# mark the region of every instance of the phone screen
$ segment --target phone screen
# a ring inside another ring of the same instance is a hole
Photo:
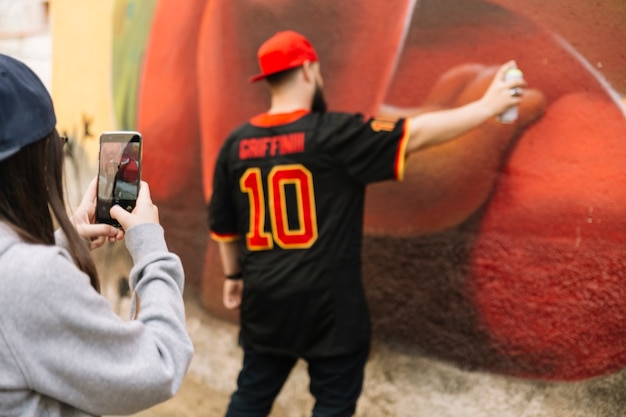
[[[119,222],[110,217],[110,208],[116,204],[130,212],[134,209],[139,189],[141,173],[142,138],[140,133],[131,131],[121,131],[117,132],[105,132],[100,137],[97,194],[96,222],[110,224],[120,228]]]

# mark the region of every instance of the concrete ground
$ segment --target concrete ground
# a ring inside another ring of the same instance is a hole
[[[578,382],[555,382],[528,380],[483,372],[475,372],[459,369],[456,365],[421,356],[417,346],[397,346],[375,338],[367,367],[363,392],[358,404],[356,417],[619,417],[626,416],[626,369],[614,374]],[[138,414],[134,417],[212,417],[223,416],[235,384],[241,361],[242,353],[237,343],[238,326],[212,317],[202,308],[196,289],[188,287],[185,297],[188,330],[195,346],[195,353],[180,391],[173,399]],[[128,273],[131,261],[123,242],[96,250],[94,254],[103,285],[103,291],[122,318],[129,318],[129,299],[117,297],[117,280]],[[270,417],[305,417],[311,415],[313,400],[308,391],[308,379],[305,362],[299,362],[290,376],[277,399]]]
[[[376,341],[366,371],[366,380],[363,393],[358,405],[356,417],[380,417],[384,416],[411,417],[617,417],[626,415],[626,372],[586,381],[572,383],[532,381],[478,372],[463,371],[450,364],[440,362]],[[205,313],[194,296],[187,296],[188,328],[194,342],[196,352],[185,380],[178,394],[171,400],[135,415],[135,417],[170,417],[223,416],[230,394],[234,388],[242,352],[237,345],[237,326],[213,318]],[[307,390],[308,380],[304,363],[299,363],[276,401],[271,417],[309,417],[313,402]]]

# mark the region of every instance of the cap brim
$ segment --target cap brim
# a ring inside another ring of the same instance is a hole
[[[267,78],[267,77],[275,74],[279,74],[279,73],[303,66],[304,62],[307,62],[303,60],[303,62],[294,64],[285,68],[280,69],[280,70],[269,73],[264,73],[258,74],[249,78],[249,82],[253,83],[261,80]],[[317,62],[315,61],[308,61],[311,62]]]
[[[259,81],[266,78],[268,76],[273,74],[259,74],[249,78],[249,82],[252,83]]]
[[[17,153],[21,148],[19,147],[14,147],[9,149],[1,151],[0,152],[0,161],[4,160]]]

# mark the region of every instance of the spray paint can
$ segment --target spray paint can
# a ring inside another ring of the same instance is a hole
[[[497,117],[500,123],[512,123],[517,120],[518,114],[518,106],[516,105],[511,107]],[[523,79],[523,74],[521,70],[516,67],[508,69],[504,76],[504,80],[507,81],[515,79]],[[515,93],[512,90],[511,94]]]

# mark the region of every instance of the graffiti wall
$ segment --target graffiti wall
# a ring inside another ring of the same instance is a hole
[[[214,244],[208,240],[205,204],[210,200],[213,164],[221,144],[231,129],[269,106],[264,84],[250,85],[247,78],[258,72],[255,54],[260,43],[278,30],[295,29],[309,37],[319,52],[329,109],[399,117],[433,109],[457,106],[481,96],[496,65],[515,58],[531,88],[522,103],[520,120],[509,126],[492,121],[452,142],[411,156],[404,182],[380,184],[369,188],[365,220],[364,275],[376,337],[463,368],[541,380],[581,380],[613,373],[626,367],[626,257],[626,169],[626,57],[622,51],[626,33],[626,5],[622,0],[592,1],[437,0],[261,1],[228,0],[115,0],[112,5],[109,44],[77,66],[93,74],[94,88],[109,88],[110,113],[81,104],[86,111],[64,119],[69,127],[85,133],[107,124],[99,119],[111,117],[115,128],[140,130],[144,136],[144,178],[150,183],[173,249],[182,255],[190,284],[200,289],[205,308],[216,317],[237,321],[221,307],[222,274]]]

